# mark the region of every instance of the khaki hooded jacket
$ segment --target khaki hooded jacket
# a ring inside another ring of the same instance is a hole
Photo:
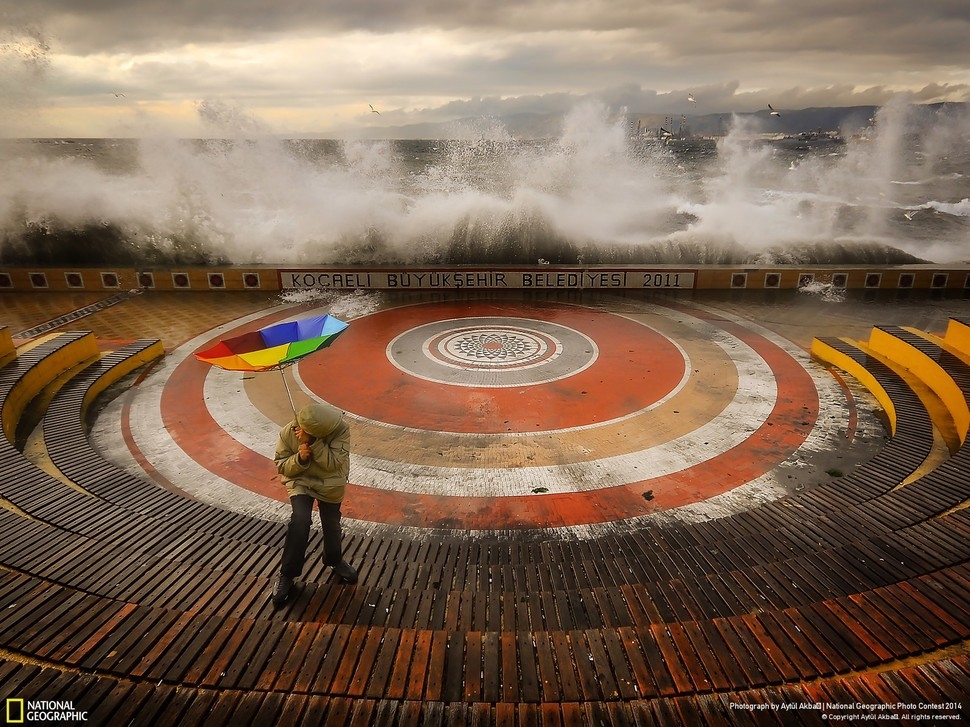
[[[290,497],[297,495],[307,495],[329,503],[340,503],[344,496],[349,474],[350,457],[349,450],[349,429],[339,409],[324,403],[311,403],[302,408],[295,418],[280,431],[274,458],[278,471]],[[300,443],[294,430],[297,425],[315,438],[311,445],[312,459],[305,465],[300,463],[298,455]]]

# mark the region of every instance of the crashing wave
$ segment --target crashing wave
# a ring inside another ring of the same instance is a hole
[[[540,224],[495,229],[477,229],[471,223],[455,227],[448,238],[437,240],[426,239],[405,248],[391,242],[374,230],[363,237],[347,238],[306,250],[298,262],[310,265],[530,265],[541,260],[560,265],[647,264],[704,265],[810,265],[867,264],[894,265],[930,262],[891,245],[873,242],[820,242],[788,243],[763,249],[746,247],[734,241],[671,239],[640,244],[576,243]],[[131,238],[119,227],[105,222],[68,229],[51,224],[26,226],[18,236],[7,230],[0,246],[0,264],[23,266],[123,266],[127,267],[180,265],[205,266],[247,263],[219,253],[218,246],[205,238],[141,235],[139,240]],[[290,261],[263,259],[264,264],[285,264]]]

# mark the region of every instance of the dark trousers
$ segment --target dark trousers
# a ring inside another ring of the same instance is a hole
[[[310,531],[314,498],[308,495],[298,495],[290,498],[292,510],[285,541],[281,569],[281,574],[295,579],[302,573]],[[340,505],[317,500],[322,525],[324,552],[324,565],[337,566],[342,561],[341,528],[341,514]]]

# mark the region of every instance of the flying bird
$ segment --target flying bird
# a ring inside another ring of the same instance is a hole
[[[904,216],[906,219],[911,221],[919,211],[919,209],[915,209],[904,213]]]
[[[114,96],[124,98],[126,94],[118,92],[114,92]]]
[[[768,103],[768,108],[770,111],[770,115],[775,116],[781,116],[780,112],[774,110],[770,103],[769,105]]]
[[[379,111],[378,111],[370,104],[369,103],[369,107],[372,113],[374,113],[378,115],[381,115]]]
[[[696,100],[693,94],[689,94],[687,98],[688,101],[694,103],[696,103]]]

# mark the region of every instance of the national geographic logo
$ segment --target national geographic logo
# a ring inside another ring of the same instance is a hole
[[[12,724],[74,722],[87,722],[87,712],[74,709],[73,701],[55,701],[25,700],[21,698],[7,698],[6,703],[6,724]]]

